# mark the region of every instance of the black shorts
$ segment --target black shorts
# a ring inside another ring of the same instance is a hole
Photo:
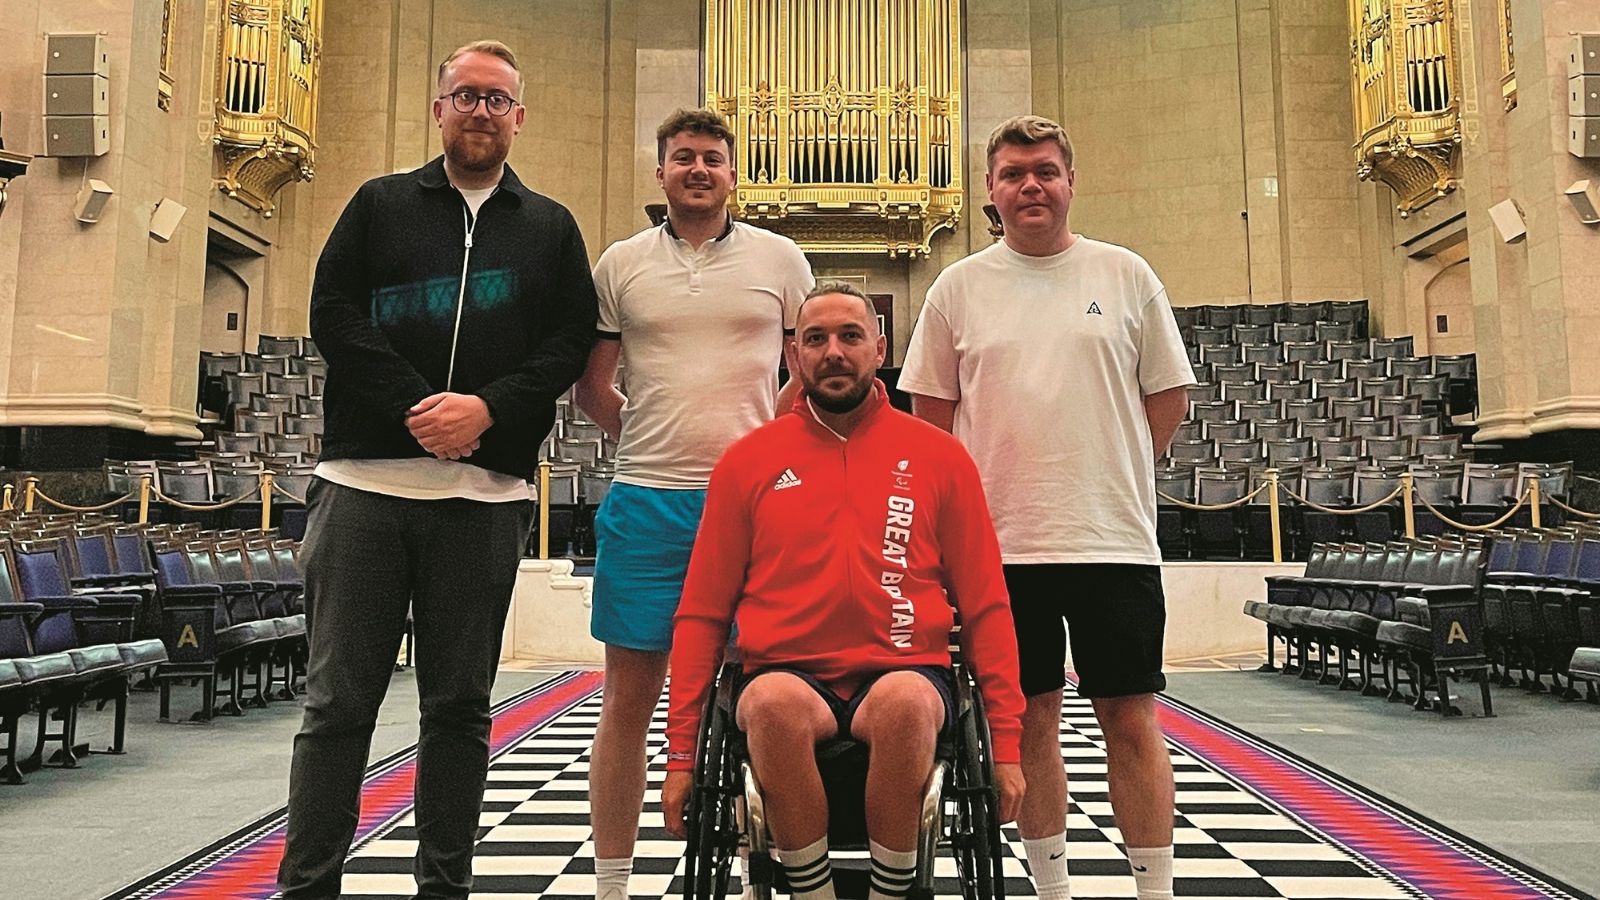
[[[734,711],[738,710],[738,702],[745,686],[759,676],[774,672],[785,672],[798,677],[818,693],[834,716],[838,726],[837,738],[851,738],[851,722],[859,706],[877,680],[894,671],[912,671],[922,675],[935,687],[943,702],[945,715],[938,737],[941,741],[949,739],[953,734],[955,715],[952,674],[949,669],[938,666],[910,666],[899,669],[888,669],[870,675],[863,679],[850,699],[846,700],[809,673],[785,666],[768,666],[754,671],[744,676],[734,699]]]
[[[1167,686],[1162,670],[1165,611],[1160,566],[1092,563],[1088,564],[1009,564],[1004,566],[1018,644],[1021,691],[1026,696],[1037,696],[1064,686],[1066,641],[1070,634],[1073,664],[1079,678],[1078,695],[1094,699],[1160,692]]]

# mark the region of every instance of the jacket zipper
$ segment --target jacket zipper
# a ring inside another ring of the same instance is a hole
[[[473,244],[473,236],[479,216],[475,216],[470,213],[464,195],[462,201],[465,236],[464,241],[464,254],[456,304],[455,317],[445,389],[448,393],[452,389],[454,372],[464,307],[464,295]],[[488,197],[483,201],[488,203]]]

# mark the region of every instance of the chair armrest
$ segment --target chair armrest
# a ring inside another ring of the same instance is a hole
[[[82,587],[91,588],[114,587],[130,587],[150,584],[153,579],[135,575],[107,574],[109,575],[95,575],[75,577],[69,581],[74,588]]]
[[[213,584],[198,584],[194,585],[180,585],[164,587],[159,591],[163,598],[172,599],[191,598],[211,598],[221,596],[223,592],[220,586]]]
[[[8,617],[17,616],[33,615],[44,611],[44,605],[37,603],[27,602],[19,603],[0,603],[0,616]]]
[[[30,602],[37,603],[48,609],[58,610],[65,609],[94,609],[100,607],[97,599],[92,597],[79,595],[69,596],[49,596],[28,598]]]

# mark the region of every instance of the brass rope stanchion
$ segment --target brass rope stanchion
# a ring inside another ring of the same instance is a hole
[[[258,490],[261,497],[261,510],[260,527],[264,532],[270,529],[271,515],[272,491],[274,484],[272,472],[264,470],[260,476],[260,482]]]
[[[1505,514],[1491,522],[1481,525],[1469,525],[1456,522],[1446,517],[1423,496],[1418,495],[1420,500],[1427,509],[1442,522],[1449,526],[1463,531],[1478,532],[1493,530],[1509,520],[1528,500],[1530,492],[1526,490],[1517,501]]]
[[[5,484],[0,492],[0,511],[11,511],[13,507],[14,486],[10,484]]]
[[[1555,495],[1551,495],[1548,499],[1554,505],[1568,513],[1574,515],[1591,520],[1600,519],[1600,513],[1586,511],[1577,509],[1565,503],[1559,499]]]
[[[1408,471],[1401,474],[1402,487],[1404,494],[1403,504],[1405,533],[1408,540],[1414,540],[1416,535],[1415,528],[1415,497],[1414,480],[1412,472]]]
[[[549,517],[550,505],[549,496],[551,465],[548,459],[540,459],[539,464],[539,500],[538,522],[539,532],[539,559],[544,560],[549,559]]]
[[[1280,529],[1281,515],[1279,493],[1279,471],[1275,468],[1268,468],[1266,472],[1267,482],[1269,489],[1269,506],[1273,562],[1278,563],[1283,563],[1282,544]]]
[[[149,506],[152,487],[151,477],[147,474],[140,476],[139,501],[139,511],[138,524],[144,525],[149,523]]]
[[[1252,500],[1268,487],[1268,483],[1264,482],[1248,494],[1236,500],[1221,504],[1199,504],[1181,500],[1170,496],[1159,490],[1155,491],[1158,497],[1182,508],[1204,511],[1228,510],[1242,506]]]
[[[30,514],[34,511],[34,504],[38,479],[30,476],[25,482],[24,505],[23,512]]]
[[[1541,528],[1540,493],[1539,477],[1530,475],[1528,483],[1528,493],[1531,504],[1531,527],[1536,530]]]

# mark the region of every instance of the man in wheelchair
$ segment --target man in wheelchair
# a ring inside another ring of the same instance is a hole
[[[732,445],[714,470],[675,625],[671,665],[668,772],[661,799],[668,831],[683,837],[704,710],[732,624],[744,673],[727,704],[745,743],[776,860],[794,898],[835,897],[828,850],[829,804],[818,763],[818,746],[847,738],[866,745],[865,815],[871,860],[871,898],[901,897],[910,891],[918,862],[919,821],[941,737],[948,744],[961,710],[952,698],[967,685],[952,683],[949,636],[958,611],[962,659],[976,677],[980,710],[986,705],[990,737],[981,768],[992,763],[998,805],[981,840],[1018,812],[1024,785],[1019,762],[1021,696],[1017,681],[1016,645],[997,542],[974,463],[953,436],[890,407],[885,387],[873,377],[887,347],[870,300],[849,285],[821,285],[802,303],[787,363],[804,388],[793,409]],[[752,870],[765,864],[751,840]]]

